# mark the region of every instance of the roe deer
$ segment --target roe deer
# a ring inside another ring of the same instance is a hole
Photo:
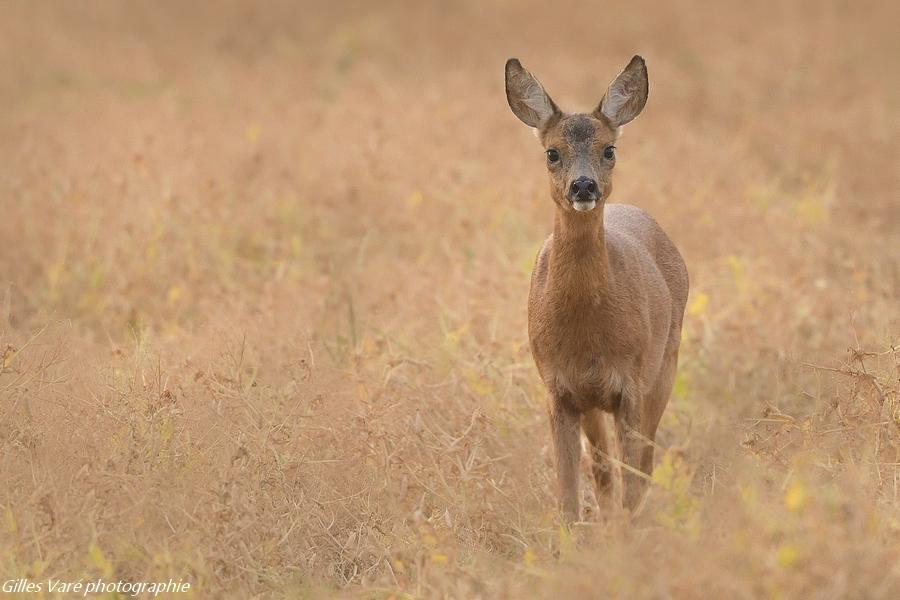
[[[562,113],[535,78],[515,58],[506,62],[505,72],[507,100],[515,116],[534,129],[544,147],[552,196],[556,205],[554,230],[540,249],[532,275],[528,309],[528,329],[532,355],[549,394],[549,407],[563,516],[569,522],[580,519],[578,478],[582,450],[579,423],[592,447],[592,468],[599,502],[634,509],[644,494],[645,482],[636,472],[650,473],[653,465],[653,440],[675,378],[683,315],[688,293],[687,266],[673,243],[651,216],[635,206],[604,203],[612,191],[611,176],[616,160],[614,144],[622,126],[640,114],[649,93],[645,61],[636,55],[610,85],[596,109],[590,114]],[[617,455],[630,468],[626,474],[608,457]],[[607,426],[609,412],[616,426]]]

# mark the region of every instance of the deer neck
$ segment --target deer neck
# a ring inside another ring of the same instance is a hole
[[[603,221],[603,204],[589,214],[575,213],[557,207],[554,227],[553,246],[549,257],[548,286],[552,294],[565,303],[596,302],[604,297],[609,284],[608,258]]]

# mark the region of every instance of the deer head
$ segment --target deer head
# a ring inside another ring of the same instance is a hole
[[[546,92],[540,82],[514,58],[507,61],[505,69],[507,99],[514,114],[527,125],[533,127],[545,149],[547,166],[550,178],[552,198],[561,209],[567,211],[590,212],[605,201],[612,189],[611,178],[616,159],[614,144],[619,135],[621,127],[636,117],[644,107],[648,96],[648,78],[644,60],[639,56],[634,56],[626,67],[608,86],[606,93],[595,110],[589,114],[570,114],[561,111]]]

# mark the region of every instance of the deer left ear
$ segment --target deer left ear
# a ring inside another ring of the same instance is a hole
[[[507,99],[510,107],[514,114],[524,123],[535,128],[539,128],[546,124],[553,115],[557,114],[559,110],[536,78],[522,66],[518,59],[512,58],[507,61],[505,68],[505,79]]]
[[[642,57],[635,55],[624,69],[609,86],[604,97],[594,112],[594,116],[605,118],[613,128],[617,128],[631,121],[641,112],[645,105],[648,95],[649,88],[648,77],[645,62]]]

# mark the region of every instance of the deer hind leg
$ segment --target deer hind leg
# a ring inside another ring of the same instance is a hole
[[[677,369],[677,346],[667,354],[663,368],[653,387],[647,394],[629,393],[623,394],[623,401],[617,416],[617,433],[623,446],[623,455],[625,463],[643,473],[646,477],[630,471],[624,475],[625,485],[625,507],[633,510],[642,498],[647,486],[647,480],[652,473],[655,437],[659,422],[668,402]]]
[[[673,349],[672,342],[661,372],[653,388],[646,398],[642,434],[651,442],[655,442],[655,437],[660,420],[669,400],[677,371],[678,347],[676,342]],[[641,471],[651,475],[653,467],[654,444],[646,443],[641,455]]]
[[[623,390],[620,402],[615,414],[617,439],[622,449],[624,495],[624,507],[629,510],[634,510],[642,499],[650,473],[642,468],[646,466],[648,445],[645,440],[644,397],[640,392],[638,386],[633,383]],[[652,465],[652,446],[650,446],[649,458]]]
[[[597,500],[601,509],[621,508],[623,499],[622,492],[622,473],[618,465],[613,463],[609,457],[619,459],[620,453],[614,438],[614,431],[610,429],[604,413],[598,409],[593,409],[582,414],[581,419],[582,428],[586,435],[591,446],[591,467],[595,482]]]
[[[565,520],[569,523],[580,520],[579,483],[579,466],[581,454],[581,444],[579,422],[579,413],[558,398],[551,398],[550,417],[553,437],[560,497],[560,506]]]

